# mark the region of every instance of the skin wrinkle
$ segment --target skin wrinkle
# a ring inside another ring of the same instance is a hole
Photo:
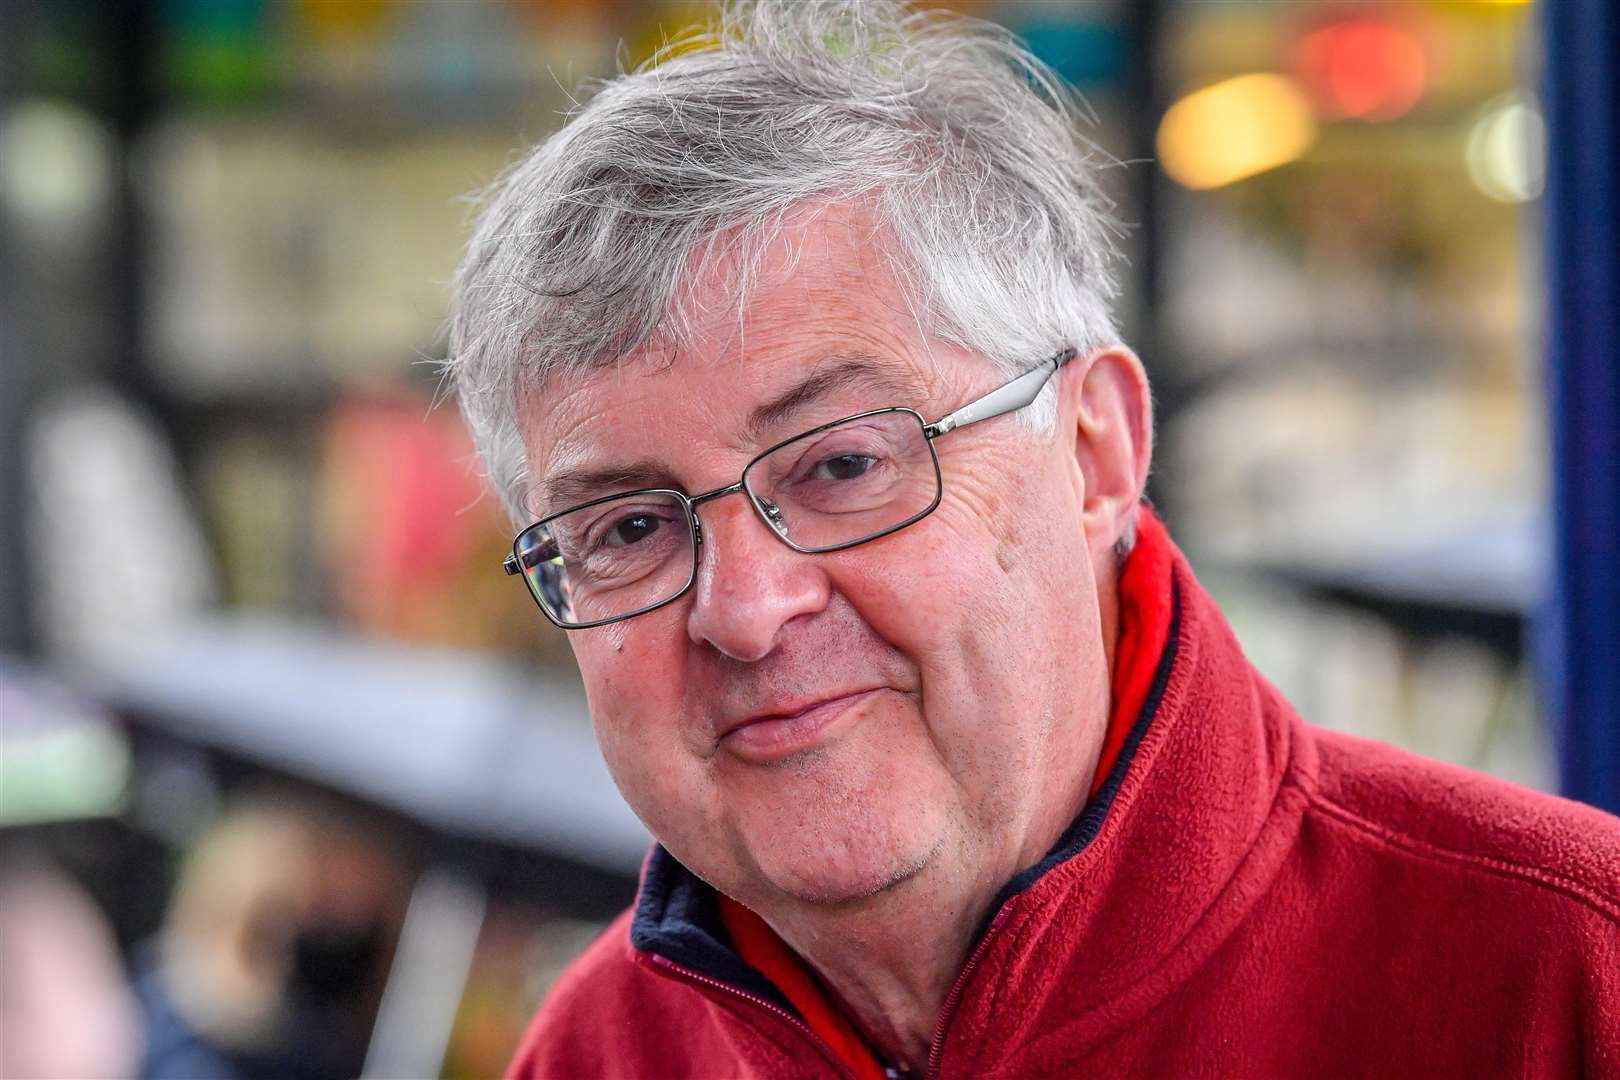
[[[1105,726],[1112,624],[1110,548],[1136,491],[1109,502],[1082,474],[1106,484],[1133,471],[1095,462],[1078,426],[1040,437],[1008,417],[965,428],[938,442],[946,495],[934,514],[906,530],[848,551],[806,557],[779,544],[740,495],[704,504],[700,573],[689,596],[631,621],[571,634],[605,759],[627,800],[671,852],[711,884],[758,911],[846,1002],[854,1018],[893,1059],[916,1061],[976,924],[1001,883],[1042,856],[1079,809]],[[845,206],[807,214],[759,271],[756,296],[739,327],[723,315],[676,364],[652,348],[631,354],[618,369],[554,380],[533,402],[523,428],[536,476],[606,460],[661,456],[688,491],[730,484],[761,446],[738,438],[750,411],[803,378],[813,358],[855,350],[877,358],[922,389],[916,402],[870,401],[870,390],[846,386],[783,424],[793,428],[887,404],[906,404],[937,417],[998,385],[1002,377],[988,358],[922,335],[882,254],[865,245],[873,224]],[[778,705],[877,685],[889,688],[866,698],[846,728],[808,750],[761,767],[733,755],[716,738],[716,724]],[[1059,416],[1079,425],[1080,384],[1098,364],[1136,363],[1119,350],[1073,363],[1056,379]],[[722,265],[684,287],[728,292]],[[1104,381],[1098,403],[1131,382]]]

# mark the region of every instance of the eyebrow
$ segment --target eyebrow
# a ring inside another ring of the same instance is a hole
[[[762,443],[764,434],[803,410],[843,389],[860,386],[901,399],[914,400],[922,391],[909,380],[897,376],[874,355],[861,353],[839,353],[820,360],[811,374],[751,411],[743,427],[743,443]],[[649,488],[683,489],[666,464],[651,458],[630,463],[568,470],[549,475],[540,485],[543,501],[539,518],[604,495],[619,489],[627,491]],[[872,408],[884,407],[885,402],[873,402]]]
[[[846,388],[864,386],[899,399],[914,400],[922,391],[910,381],[896,377],[887,366],[870,354],[839,354],[820,360],[813,372],[769,401],[754,408],[743,428],[745,442],[759,442],[764,434],[806,408]],[[891,400],[884,402],[874,402],[871,407],[879,408],[900,402]]]
[[[666,465],[653,459],[644,459],[627,464],[564,471],[548,476],[540,486],[545,497],[540,517],[552,513],[554,507],[565,508],[611,492],[615,487],[629,491],[648,488],[680,488]]]

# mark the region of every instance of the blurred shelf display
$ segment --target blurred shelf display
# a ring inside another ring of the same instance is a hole
[[[1173,5],[1164,46],[1166,84],[1186,96],[1260,72],[1286,85],[1308,111],[1309,138],[1206,191],[1171,186],[1165,211],[1186,224],[1162,244],[1167,348],[1173,355],[1172,376],[1193,386],[1163,429],[1171,509],[1190,547],[1226,559],[1282,556],[1300,562],[1402,546],[1475,527],[1487,514],[1528,520],[1544,502],[1545,450],[1532,419],[1539,414],[1534,347],[1539,321],[1532,276],[1536,235],[1519,205],[1538,192],[1542,153],[1534,98],[1523,90],[1535,47],[1525,6],[1448,4],[1318,5]],[[1255,98],[1226,106],[1261,118],[1275,113]],[[1270,135],[1257,118],[1249,138],[1260,155]],[[1228,146],[1184,152],[1240,154]]]
[[[145,644],[95,672],[90,683],[110,706],[176,738],[315,782],[388,808],[441,833],[544,851],[627,877],[634,875],[649,841],[646,832],[620,798],[596,750],[578,680],[536,675],[498,657],[475,651],[402,646],[313,624],[263,615],[203,620]]]
[[[227,119],[198,116],[170,120],[138,146],[141,204],[151,223],[147,352],[159,377],[187,397],[249,393],[272,400],[284,393],[305,394],[357,379],[407,377],[414,359],[425,369],[414,381],[431,386],[431,358],[439,353],[446,285],[457,261],[466,209],[456,196],[470,192],[497,173],[510,149],[510,134],[498,138],[414,137],[364,145],[283,116]]]
[[[1555,784],[1550,738],[1525,687],[1525,624],[1546,582],[1546,453],[1540,418],[1535,218],[1525,212],[1540,192],[1544,148],[1538,103],[1529,91],[1537,50],[1527,4],[1168,4],[1160,76],[1169,105],[1157,135],[1165,181],[1159,203],[1168,221],[1157,250],[1162,287],[1160,392],[1171,405],[1161,414],[1158,495],[1195,563],[1226,582],[1234,623],[1247,648],[1308,718],[1548,788]]]

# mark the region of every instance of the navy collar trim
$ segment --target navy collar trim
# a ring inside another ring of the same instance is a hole
[[[760,972],[743,961],[733,947],[722,920],[715,889],[690,872],[660,844],[655,844],[646,862],[630,928],[630,941],[636,949],[655,954],[777,1005],[796,1016],[800,1014],[776,986]]]

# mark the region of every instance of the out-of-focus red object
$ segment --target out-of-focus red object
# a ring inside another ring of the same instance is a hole
[[[481,645],[486,607],[481,607],[480,581],[498,582],[497,556],[504,525],[473,467],[473,448],[459,419],[449,410],[432,410],[424,399],[402,393],[373,393],[353,395],[333,411],[324,441],[323,506],[328,572],[345,617],[362,628],[398,638]]]
[[[1405,28],[1376,17],[1358,16],[1335,21],[1304,36],[1294,49],[1294,65],[1298,79],[1310,92],[1320,113],[1327,119],[1354,119],[1379,122],[1395,120],[1409,112],[1421,99],[1428,84],[1430,64],[1418,35]]]
[[[69,877],[41,859],[29,858],[0,868],[0,1077],[34,1079],[133,1076],[142,1051],[139,1017],[109,924],[88,895]]]

